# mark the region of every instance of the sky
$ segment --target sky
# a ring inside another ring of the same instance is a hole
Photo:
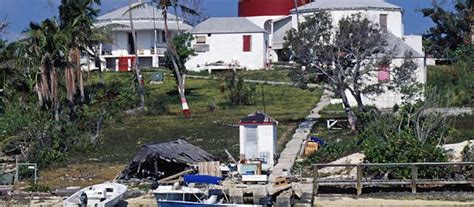
[[[25,30],[31,21],[38,22],[50,17],[57,15],[57,7],[60,1],[61,0],[0,0],[0,20],[5,20],[10,24],[5,34],[0,34],[0,37],[10,40],[14,40],[20,36],[21,32]],[[407,34],[422,34],[433,25],[430,19],[423,17],[417,10],[421,8],[430,7],[433,0],[385,0],[388,2],[402,7],[405,12],[404,16],[405,32]],[[207,14],[212,17],[233,16],[237,16],[237,5],[238,0],[202,0],[204,5],[203,6]],[[127,5],[128,0],[102,0],[101,14],[109,12],[113,10]],[[447,5],[445,6],[452,7],[452,5]]]

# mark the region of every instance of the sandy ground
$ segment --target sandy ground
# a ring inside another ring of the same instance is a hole
[[[336,197],[317,197],[315,200],[316,204],[313,206],[320,207],[364,207],[368,206],[373,207],[406,207],[410,206],[421,207],[457,207],[474,206],[474,201],[468,202],[444,201],[413,200],[378,199],[366,198],[357,199],[348,197],[334,196]],[[37,198],[29,202],[18,203],[14,204],[10,203],[9,205],[0,202],[0,206],[19,207],[33,206],[42,207],[62,207],[62,199],[57,197],[52,197],[50,198],[45,198],[41,199]],[[123,206],[138,207],[158,207],[152,195],[146,195],[141,197],[126,200]]]
[[[367,206],[376,207],[406,207],[410,206],[421,207],[455,207],[474,206],[474,202],[466,202],[444,201],[438,201],[416,200],[401,200],[379,199],[373,199],[367,198],[361,199],[357,199],[345,197],[333,197],[329,198],[317,198],[315,201],[317,207],[363,207]]]

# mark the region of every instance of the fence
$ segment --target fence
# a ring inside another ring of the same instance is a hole
[[[363,185],[372,187],[377,186],[401,186],[410,185],[412,193],[417,193],[417,185],[462,185],[469,184],[474,185],[474,162],[466,162],[450,163],[444,162],[442,163],[372,163],[350,164],[317,164],[313,165],[314,174],[313,185],[313,197],[318,194],[318,190],[319,186],[355,186],[358,196],[362,194]],[[453,166],[451,167],[458,166],[470,167],[470,176],[466,177],[463,179],[418,179],[418,168],[423,167],[431,168],[438,167],[444,167]],[[371,168],[411,168],[411,179],[368,179],[363,177],[363,170]],[[325,167],[338,167],[355,168],[357,169],[356,178],[355,180],[339,179],[325,179],[320,177],[318,170]]]

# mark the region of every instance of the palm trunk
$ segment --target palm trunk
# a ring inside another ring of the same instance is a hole
[[[76,93],[75,82],[75,76],[73,68],[69,66],[67,66],[65,70],[65,76],[66,92],[67,92],[66,96],[68,100],[72,103],[73,102],[74,94]]]
[[[57,89],[57,84],[58,86],[57,79],[57,75],[56,71],[54,67],[52,67],[50,73],[50,84],[51,84],[50,88],[51,100],[52,104],[52,108],[54,112],[54,117],[56,121],[59,121],[59,103]]]
[[[356,132],[357,128],[357,117],[353,111],[350,105],[344,90],[342,87],[339,91],[344,107],[346,112],[348,116],[348,122],[351,129],[351,132]]]
[[[185,117],[190,117],[191,113],[185,96],[185,90],[184,81],[181,75],[178,64],[178,58],[171,35],[168,28],[167,13],[167,9],[163,9],[163,16],[165,24],[164,23],[165,29],[165,37],[167,42],[169,53],[171,53],[171,58],[175,73],[178,83],[178,90],[182,106],[182,110]]]
[[[74,47],[72,50],[71,57],[72,55],[73,66],[74,64],[77,75],[77,80],[79,88],[81,98],[80,101],[83,102],[84,100],[85,95],[84,90],[83,76],[83,72],[80,65],[80,51],[78,47]]]
[[[141,107],[145,107],[145,103],[144,90],[143,80],[141,74],[141,72],[138,66],[138,56],[136,51],[134,51],[135,55],[135,60],[133,65],[134,71],[135,69],[135,74],[138,86],[139,86],[140,104]],[[135,46],[136,47],[137,46],[136,42],[136,35],[133,24],[132,13],[131,3],[129,1],[129,16],[131,29],[133,41],[133,43]]]

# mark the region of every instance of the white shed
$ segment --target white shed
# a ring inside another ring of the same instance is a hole
[[[267,171],[272,169],[275,163],[276,156],[277,136],[277,128],[278,122],[274,119],[268,115],[262,112],[258,111],[252,114],[251,114],[246,117],[242,118],[239,123],[240,135],[240,159],[248,161],[257,160],[262,161],[262,170]]]

